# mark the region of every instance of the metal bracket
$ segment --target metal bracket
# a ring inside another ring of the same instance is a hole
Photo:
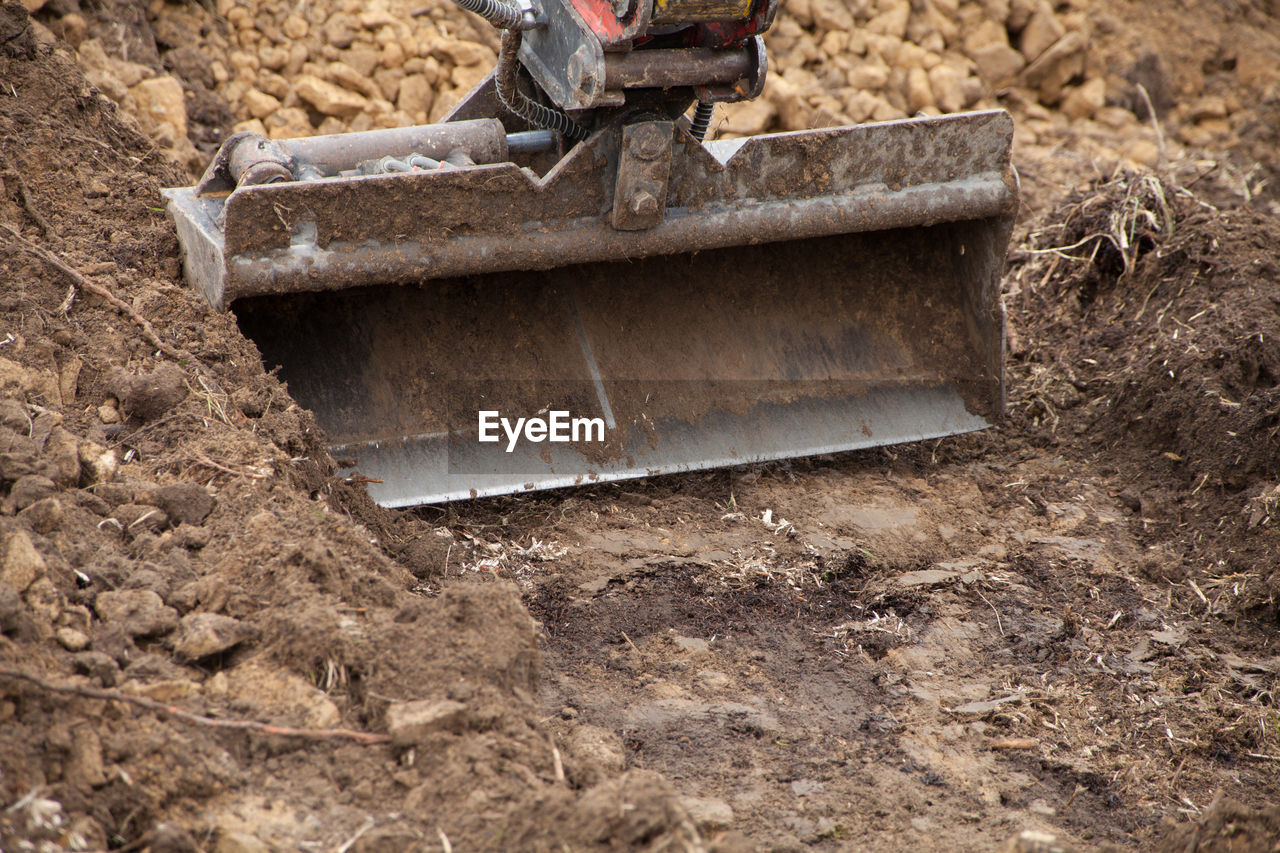
[[[615,189],[612,222],[613,229],[623,231],[639,231],[654,228],[664,221],[673,147],[674,123],[667,121],[649,121],[624,126]]]

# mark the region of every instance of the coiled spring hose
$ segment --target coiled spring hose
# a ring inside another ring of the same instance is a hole
[[[509,29],[502,36],[498,67],[495,77],[495,86],[499,99],[507,109],[536,127],[555,131],[570,139],[577,141],[587,139],[587,131],[571,119],[566,113],[540,104],[527,97],[518,87],[518,68],[517,55],[522,39],[521,31]]]
[[[713,116],[715,107],[714,103],[705,103],[701,101],[697,103],[690,127],[690,134],[700,142],[704,139]]]
[[[579,141],[587,138],[588,132],[575,122],[564,112],[535,102],[518,89],[518,66],[517,55],[522,39],[519,27],[525,14],[517,4],[503,0],[453,0],[457,5],[484,18],[497,28],[504,30],[498,65],[495,76],[495,86],[499,99],[506,108],[536,128],[555,131],[572,140]]]
[[[457,5],[484,18],[494,26],[501,29],[512,29],[518,25],[524,13],[516,4],[507,2],[503,0],[453,0]]]

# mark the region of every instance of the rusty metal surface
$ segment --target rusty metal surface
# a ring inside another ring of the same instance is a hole
[[[316,166],[328,175],[354,168],[360,162],[388,155],[399,156],[415,153],[441,160],[455,149],[461,149],[476,163],[495,163],[507,160],[506,128],[496,119],[478,119],[470,121],[318,136],[286,140],[282,144],[299,160]]]
[[[668,181],[671,167],[673,122],[652,121],[629,125],[624,129],[623,140],[617,174],[611,223],[614,230],[633,231],[653,228],[662,222],[665,211]]]
[[[637,262],[589,264],[542,272],[501,273],[428,283],[245,300],[235,307],[241,323],[300,403],[314,411],[332,444],[365,476],[386,480],[370,487],[377,500],[398,505],[477,494],[572,484],[579,479],[613,479],[892,443],[980,428],[999,419],[1002,410],[1001,315],[996,294],[1008,221],[979,220],[652,257]],[[536,444],[511,455],[475,440],[477,411],[486,407],[519,417],[554,408],[613,420],[608,447]]]
[[[446,123],[284,140],[269,140],[256,134],[242,132],[229,137],[220,148],[195,189],[195,195],[229,192],[237,187],[298,178],[302,168],[316,175],[333,175],[355,168],[360,162],[388,156],[402,156],[415,153],[441,160],[457,148],[477,163],[503,162],[508,159],[507,132],[498,119],[486,118]]]
[[[567,446],[522,444],[509,457],[499,460],[473,446],[450,442],[446,436],[420,436],[400,441],[337,446],[335,456],[355,460],[356,465],[345,470],[379,481],[367,484],[370,496],[382,506],[403,507],[739,465],[937,438],[983,429],[991,423],[968,412],[955,387],[946,386],[879,387],[856,399],[810,400],[790,405],[764,403],[742,414],[719,410],[696,424],[674,420],[654,427],[664,440],[656,445],[639,436],[624,457],[602,463]]]
[[[998,422],[1004,407],[1003,316],[997,289],[1018,199],[1009,163],[1011,121],[1001,111],[700,144],[662,121],[601,133],[577,147],[544,175],[506,163],[427,174],[361,177],[240,189],[226,198],[198,198],[189,190],[167,191],[182,241],[187,275],[214,306],[229,305],[301,404],[313,410],[340,458],[350,457],[380,503],[396,506],[842,450],[951,434]],[[606,445],[526,445],[511,456],[475,441],[476,408],[493,404],[519,416],[558,406],[610,421]],[[660,218],[633,231],[613,226],[618,198],[634,200],[647,177],[629,144],[656,130],[670,157]]]
[[[751,17],[753,0],[655,0],[652,20],[652,24],[660,24],[698,22],[722,22],[746,20]]]
[[[606,102],[605,91],[604,50],[600,41],[572,3],[551,2],[544,4],[548,26],[524,32],[518,59],[554,103],[563,109],[585,109],[602,105]]]
[[[207,236],[223,250],[221,282],[203,283],[217,305],[255,294],[334,289],[384,282],[404,282],[513,269],[547,269],[574,263],[627,259],[772,240],[793,239],[1013,214],[1018,202],[1009,164],[1011,121],[1003,110],[937,118],[764,136],[703,146],[684,133],[676,135],[664,222],[651,230],[622,232],[610,227],[619,147],[616,131],[603,132],[577,147],[543,178],[509,163],[436,173],[365,177],[308,184],[278,184],[239,190],[225,200],[226,232]],[[223,199],[190,199],[190,191],[168,190],[173,215],[193,218],[191,208],[204,204],[208,219],[217,219]]]
[[[729,84],[738,82],[750,74],[754,60],[754,44],[749,43],[741,47],[717,50],[705,48],[658,50],[645,50],[605,54],[605,88],[610,90],[640,88],[666,88]]]

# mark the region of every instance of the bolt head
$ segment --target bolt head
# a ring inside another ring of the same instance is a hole
[[[652,125],[642,125],[632,128],[629,137],[629,149],[633,156],[645,160],[651,160],[661,155],[668,143],[669,137]]]
[[[659,210],[659,202],[652,194],[645,190],[639,190],[630,197],[628,207],[633,215],[646,217],[655,215]]]

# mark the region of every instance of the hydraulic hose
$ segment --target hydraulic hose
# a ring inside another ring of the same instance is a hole
[[[508,30],[515,28],[521,21],[524,12],[515,3],[504,0],[453,0],[457,5],[484,18],[497,28]]]
[[[508,29],[503,33],[497,71],[495,75],[495,87],[499,99],[506,108],[535,127],[555,131],[572,140],[578,141],[587,139],[588,132],[575,122],[565,112],[547,107],[532,100],[519,90],[518,83],[519,64],[516,58],[523,38],[519,30]],[[490,0],[469,0],[469,2],[487,2]]]
[[[690,134],[700,142],[704,139],[714,113],[715,106],[712,102],[705,103],[701,101],[697,103],[690,127]]]

